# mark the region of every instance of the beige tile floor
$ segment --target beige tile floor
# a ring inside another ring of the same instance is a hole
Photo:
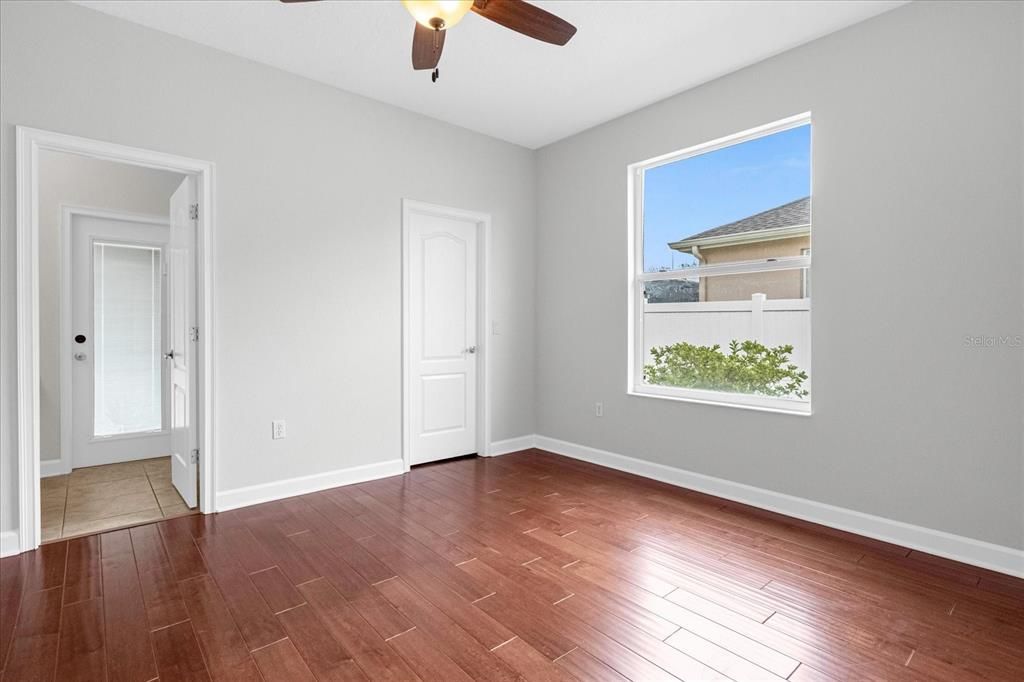
[[[42,540],[46,541],[153,521],[195,511],[188,508],[171,483],[170,457],[159,458],[77,469],[66,475],[45,478],[41,480],[42,526]]]

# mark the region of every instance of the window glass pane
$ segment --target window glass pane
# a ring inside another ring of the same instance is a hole
[[[94,246],[94,306],[95,402],[94,435],[101,436],[161,430],[162,424],[161,286],[160,249],[97,242]]]
[[[809,399],[810,345],[810,301],[803,296],[804,268],[778,271],[695,277],[677,281],[665,280],[645,283],[646,302],[643,313],[643,381],[648,384],[779,397],[804,401]],[[666,291],[671,295],[683,292],[685,301],[667,301]]]
[[[810,142],[810,124],[808,124],[645,170],[643,184],[643,272],[672,271],[696,265],[800,255],[802,248],[809,248]]]
[[[713,302],[718,301],[749,301],[754,294],[763,294],[768,299],[792,299],[809,298],[809,277],[807,268],[710,276],[693,276],[677,279],[655,280],[644,282],[644,295],[647,303]]]

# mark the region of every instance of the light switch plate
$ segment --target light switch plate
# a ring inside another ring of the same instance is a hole
[[[283,420],[272,420],[272,439],[284,439],[286,436],[286,422]]]

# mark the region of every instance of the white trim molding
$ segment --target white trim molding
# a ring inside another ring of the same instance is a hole
[[[486,456],[498,456],[529,449],[535,447],[536,436],[532,434],[490,443]]]
[[[66,462],[62,459],[44,459],[39,462],[40,467],[39,470],[41,478],[46,478],[54,476],[63,475],[67,474],[71,472],[71,467],[70,462]]]
[[[19,553],[20,549],[18,528],[13,530],[5,531],[0,532],[0,558],[11,556]]]
[[[41,543],[39,420],[39,379],[38,242],[38,163],[40,150],[49,150],[82,155],[98,159],[196,176],[197,200],[200,206],[197,231],[198,264],[196,269],[198,316],[201,332],[197,347],[199,377],[196,394],[201,459],[199,509],[205,513],[213,510],[216,486],[214,410],[214,368],[211,360],[216,356],[214,344],[213,233],[216,211],[214,199],[215,165],[211,162],[23,126],[16,126],[16,259],[17,463],[18,506],[17,511],[18,552],[32,550]]]
[[[405,471],[410,470],[412,442],[410,411],[411,407],[410,384],[411,371],[409,330],[410,324],[411,283],[409,279],[409,243],[411,228],[412,214],[429,215],[472,221],[477,225],[477,376],[477,429],[476,438],[477,454],[487,457],[490,446],[491,414],[490,376],[492,363],[489,336],[490,316],[489,280],[491,269],[491,230],[492,220],[490,214],[450,207],[404,198],[402,202],[401,249],[402,285],[402,459]]]
[[[819,502],[681,469],[549,437],[537,435],[515,439],[517,448],[508,452],[535,447],[546,451],[652,479],[811,522],[1017,577],[1024,577],[1024,550],[995,544]]]
[[[316,492],[327,489],[403,474],[406,470],[402,459],[394,459],[386,461],[331,471],[218,492],[216,496],[216,510],[220,512],[270,501]]]
[[[749,261],[738,261],[651,272],[645,271],[643,241],[645,172],[654,168],[812,123],[811,112],[807,112],[701,144],[628,165],[626,174],[627,286],[626,393],[635,397],[675,400],[793,415],[810,415],[812,396],[807,399],[768,396],[650,384],[644,380],[644,368],[647,361],[645,339],[647,302],[644,294],[646,282],[689,279],[746,273],[758,273],[800,269],[807,273],[811,267],[811,254]],[[683,245],[690,244],[696,255],[698,242],[718,241],[719,245],[747,237],[731,235],[720,240],[686,239],[669,244],[672,249],[683,250]],[[810,224],[773,231],[776,237],[787,237],[810,230]],[[799,322],[811,334],[812,315]],[[811,374],[811,358],[808,353],[804,370]]]

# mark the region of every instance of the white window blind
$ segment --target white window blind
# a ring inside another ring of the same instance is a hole
[[[162,429],[161,252],[159,248],[107,243],[94,243],[94,302],[95,406],[94,435],[101,436],[156,431]]]

